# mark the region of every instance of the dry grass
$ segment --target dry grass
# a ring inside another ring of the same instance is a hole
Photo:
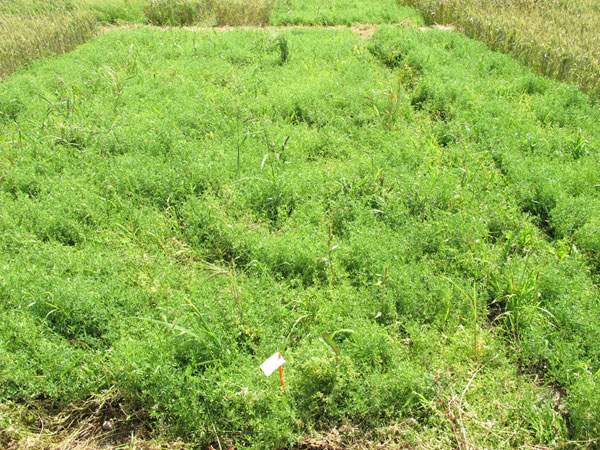
[[[600,35],[597,31],[600,23],[600,4],[595,0],[398,0],[403,3],[418,8],[429,23],[452,24],[468,35],[483,40],[495,49],[509,53],[521,60],[528,63],[541,73],[562,80],[576,82],[583,88],[596,93],[600,92]]]
[[[40,405],[6,404],[0,405],[0,447],[4,450],[83,450],[116,449],[159,450],[181,450],[187,447],[181,442],[156,439],[156,433],[151,435],[147,417],[141,416],[139,411],[131,412],[115,393],[108,391],[79,405],[71,405],[59,412],[51,414]]]

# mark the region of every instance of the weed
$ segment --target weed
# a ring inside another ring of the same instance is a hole
[[[238,282],[238,275],[235,264],[235,260],[231,260],[228,268],[220,267],[210,263],[205,262],[204,265],[207,270],[211,272],[210,277],[217,276],[225,276],[231,286],[225,291],[231,294],[234,301],[238,308],[239,314],[239,321],[241,325],[243,322],[243,306],[241,296],[242,293],[241,288]]]
[[[329,280],[332,287],[336,287],[338,280],[337,275],[333,258],[333,253],[338,246],[333,244],[333,240],[334,238],[331,225],[328,228],[327,250],[328,254],[326,259],[326,263],[328,267],[330,276]]]
[[[279,65],[284,64],[288,60],[289,54],[288,40],[281,34],[274,37],[271,42],[271,48],[278,50],[280,54]]]

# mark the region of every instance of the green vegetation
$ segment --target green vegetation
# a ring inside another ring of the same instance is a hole
[[[115,437],[129,437],[133,425],[203,448],[285,448],[334,427],[348,426],[361,439],[422,448],[522,448],[596,445],[600,430],[600,293],[598,289],[600,214],[599,168],[600,112],[578,89],[538,77],[518,63],[456,33],[383,25],[368,41],[347,30],[292,29],[277,35],[264,31],[197,32],[148,28],[113,31],[58,59],[37,62],[0,84],[0,395],[0,446],[25,440],[38,421],[14,423],[12,405],[52,412],[96,406],[94,418],[113,421]],[[275,350],[284,353],[287,392],[282,392],[275,377],[265,378],[257,366]]]
[[[597,31],[600,20],[600,9],[596,0],[508,0],[398,0],[402,4],[413,6],[421,11],[427,23],[453,24],[468,35],[483,40],[494,48],[509,53],[532,66],[541,73],[560,79],[578,83],[582,88],[594,92],[596,96],[600,91],[600,35]]]
[[[299,25],[339,25],[392,23],[421,24],[423,20],[419,14],[412,8],[399,6],[397,0],[374,0],[366,1],[344,0],[278,0],[272,14],[271,25],[284,25],[288,24]]]

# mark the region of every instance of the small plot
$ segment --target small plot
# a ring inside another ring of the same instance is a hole
[[[49,408],[77,408],[110,396],[111,426],[115,435],[130,435],[132,417],[155,432],[201,447],[285,448],[307,439],[313,443],[315,430],[349,429],[366,441],[443,447],[514,448],[589,439],[598,434],[599,310],[596,210],[576,208],[598,202],[598,110],[576,89],[536,77],[508,58],[454,33],[383,26],[368,40],[348,30],[288,30],[278,35],[264,31],[195,32],[146,28],[111,32],[58,59],[38,62],[0,85],[0,341],[0,397],[3,402],[39,402]],[[276,377],[266,378],[258,366],[277,350],[285,359],[285,394]],[[567,397],[531,379],[535,376],[556,384]]]

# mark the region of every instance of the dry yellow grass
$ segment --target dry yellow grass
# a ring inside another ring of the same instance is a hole
[[[402,3],[418,8],[429,23],[452,24],[468,35],[484,41],[495,49],[506,52],[531,65],[539,72],[558,79],[575,82],[583,88],[596,94],[600,93],[600,34],[597,30],[600,23],[600,3],[594,0],[398,0]]]

